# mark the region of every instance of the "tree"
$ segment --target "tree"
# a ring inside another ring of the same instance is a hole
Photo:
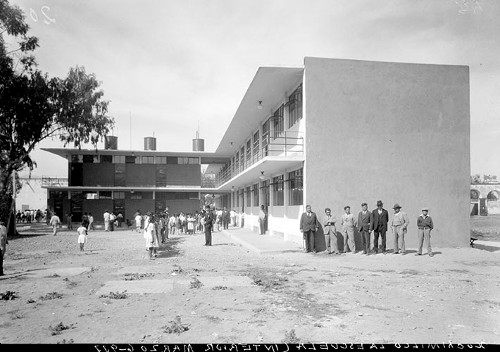
[[[70,143],[77,147],[85,143],[90,143],[95,146],[100,139],[107,134],[114,124],[114,120],[107,115],[109,102],[102,99],[104,93],[99,88],[100,84],[94,74],[86,74],[84,67],[71,68],[66,78],[51,78],[37,69],[34,57],[30,54],[38,45],[38,39],[27,35],[29,28],[25,21],[24,15],[19,8],[8,4],[7,0],[0,0],[0,155],[0,177],[1,193],[7,198],[2,201],[8,201],[13,198],[12,174],[28,167],[31,171],[37,165],[30,157],[31,153],[40,142],[48,138],[58,137],[65,146]],[[3,38],[4,32],[19,39],[19,48],[9,51]],[[17,69],[20,62],[22,67]]]

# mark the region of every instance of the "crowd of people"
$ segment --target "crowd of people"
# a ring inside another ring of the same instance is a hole
[[[40,209],[34,210],[30,210],[28,209],[23,211],[19,210],[17,211],[16,216],[16,223],[31,223],[36,221],[37,222],[43,221],[47,214],[47,209],[44,214]]]

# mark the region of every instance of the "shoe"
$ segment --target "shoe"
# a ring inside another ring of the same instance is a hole
[[[398,251],[394,251],[393,254],[399,254],[399,252]]]
[[[401,255],[405,255],[407,253],[405,252],[400,252]]]
[[[415,256],[421,256],[423,254],[419,253],[416,253]]]
[[[369,256],[370,254],[371,253],[366,253],[366,256]]]
[[[383,255],[386,255],[387,253],[387,251],[383,251]]]
[[[434,254],[432,252],[428,254],[430,255],[428,256],[433,257]]]

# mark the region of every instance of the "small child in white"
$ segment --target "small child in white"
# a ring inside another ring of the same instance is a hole
[[[80,247],[80,251],[84,251],[84,245],[87,241],[87,230],[84,223],[83,222],[77,230],[78,235],[79,234],[78,238],[78,242]]]

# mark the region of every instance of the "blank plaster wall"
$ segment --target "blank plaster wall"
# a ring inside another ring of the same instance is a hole
[[[376,200],[382,200],[392,219],[392,206],[398,201],[409,216],[411,224],[406,240],[407,244],[414,247],[416,243],[416,221],[422,206],[428,206],[435,225],[431,242],[438,246],[467,246],[470,233],[469,217],[470,137],[469,76],[468,66],[456,66],[408,64],[310,58],[305,58],[306,155],[305,176],[305,203],[310,204],[317,213],[322,215],[322,209],[329,206],[338,219],[343,213],[343,205],[350,204],[353,213],[358,214],[361,202],[368,202],[370,211],[376,207]],[[392,249],[392,239],[388,238],[388,247]]]

